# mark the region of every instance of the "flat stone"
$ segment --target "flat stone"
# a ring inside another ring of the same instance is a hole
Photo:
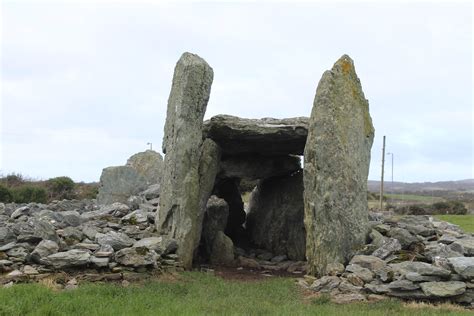
[[[145,247],[149,249],[149,250],[153,250],[158,254],[162,254],[164,251],[163,238],[160,236],[156,237],[150,237],[144,238],[138,241],[133,244],[133,247]]]
[[[474,257],[451,257],[453,258],[448,258],[448,261],[456,273],[457,273],[467,280],[472,279],[474,279]]]
[[[427,263],[421,262],[414,262],[406,261],[399,263],[390,265],[394,270],[404,275],[409,272],[414,272],[424,276],[432,276],[447,277],[452,273],[447,270]]]
[[[474,256],[474,237],[466,237],[468,238],[464,238],[460,239],[453,243],[454,244],[461,245],[464,250],[464,255],[467,256]]]
[[[74,249],[64,252],[59,252],[48,256],[42,259],[44,263],[53,267],[57,269],[62,269],[67,268],[84,266],[88,264],[90,260],[90,252],[83,250]]]
[[[225,156],[221,162],[218,177],[223,178],[242,178],[254,180],[257,179],[264,179],[272,177],[288,175],[301,169],[300,157],[296,156],[266,156],[255,154]]]
[[[259,154],[268,156],[289,155],[287,154],[301,155],[303,154],[308,132],[308,117],[303,117],[280,119],[269,118],[255,119],[248,119],[227,115],[217,115],[204,123],[204,136],[213,139],[222,149],[224,155],[231,155],[247,153]]]
[[[402,247],[400,243],[397,239],[391,238],[390,238],[371,254],[372,255],[379,258],[384,259],[388,257],[392,254],[402,249]]]
[[[358,277],[364,281],[366,283],[368,283],[372,281],[374,277],[374,273],[372,271],[357,264],[350,264],[346,267],[346,271],[349,272],[353,273]]]
[[[112,231],[105,234],[100,234],[99,232],[96,236],[96,242],[100,245],[109,245],[115,250],[119,250],[128,247],[132,246],[135,242],[135,240],[127,236],[126,234],[122,233],[118,233],[114,231]]]
[[[122,265],[137,268],[139,267],[152,266],[156,265],[156,263],[158,256],[155,251],[149,249],[145,247],[137,247],[133,248],[126,248],[122,249],[115,253],[114,258],[116,262]]]
[[[409,291],[419,289],[420,287],[419,285],[412,282],[408,280],[397,280],[388,284],[388,288],[391,290],[396,290]]]
[[[466,290],[466,285],[464,282],[454,281],[449,281],[445,282],[425,282],[420,284],[423,291],[427,296],[432,297],[438,297],[442,298],[455,296],[463,294]]]
[[[346,304],[356,302],[363,302],[367,300],[365,295],[358,293],[352,293],[348,294],[338,294],[331,296],[331,302],[335,303],[336,304]]]
[[[40,263],[42,259],[51,255],[58,252],[59,250],[59,246],[56,242],[49,240],[43,240],[37,245],[31,254],[30,257],[33,262]]]
[[[374,271],[384,268],[386,264],[383,260],[379,258],[374,256],[360,255],[356,255],[351,259],[350,264],[356,264],[364,268]]]

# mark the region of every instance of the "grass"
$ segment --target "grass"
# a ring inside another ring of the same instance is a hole
[[[440,220],[449,222],[458,225],[466,232],[474,233],[474,215],[435,215],[435,219],[436,218]]]
[[[428,203],[434,203],[444,201],[444,199],[440,197],[426,196],[421,195],[405,194],[384,194],[384,196],[386,196],[389,201],[392,200],[409,202]]]
[[[389,300],[371,304],[363,303],[343,305],[336,305],[325,299],[306,298],[291,278],[275,278],[263,281],[254,281],[248,282],[224,280],[218,277],[198,272],[191,272],[180,275],[179,281],[151,281],[143,285],[124,287],[113,284],[81,284],[77,290],[55,291],[38,284],[21,284],[6,288],[0,289],[0,315],[199,315],[375,315],[473,315],[459,308],[436,308],[420,305],[409,306],[396,301]]]

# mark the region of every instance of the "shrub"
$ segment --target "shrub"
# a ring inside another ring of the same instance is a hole
[[[5,186],[0,184],[0,202],[9,203],[13,201],[13,196],[9,189]]]
[[[42,203],[46,203],[48,199],[47,192],[44,188],[30,185],[25,185],[20,187],[14,188],[12,189],[13,201],[16,203],[28,203],[33,202]]]
[[[458,201],[448,201],[446,202],[440,202],[432,204],[433,212],[432,214],[448,214],[463,215],[467,214],[467,209],[463,203]]]
[[[71,178],[63,176],[64,177],[58,177],[47,180],[46,185],[49,191],[50,199],[69,199],[73,198],[74,194],[75,183]]]

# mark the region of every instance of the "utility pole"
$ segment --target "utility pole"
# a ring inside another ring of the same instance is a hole
[[[385,155],[385,150],[386,136],[383,136],[383,140],[382,157],[382,167],[381,174],[380,193],[380,210],[383,211],[383,202],[384,184],[384,173]]]

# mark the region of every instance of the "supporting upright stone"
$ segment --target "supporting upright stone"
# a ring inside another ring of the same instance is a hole
[[[164,166],[161,185],[160,208],[156,218],[157,230],[161,233],[176,239],[179,245],[178,254],[185,268],[191,268],[194,251],[198,245],[201,233],[202,220],[206,204],[212,190],[214,179],[211,173],[217,173],[220,154],[218,146],[210,140],[203,146],[202,130],[203,120],[210,94],[211,86],[213,79],[213,70],[203,59],[196,55],[188,53],[184,53],[176,65],[168,104],[163,143],[163,152],[165,153]]]
[[[304,155],[304,191],[306,239],[306,252],[310,273],[320,276],[325,274],[327,265],[334,263],[347,263],[354,253],[365,243],[368,222],[367,181],[370,159],[370,152],[374,135],[374,130],[369,112],[368,102],[365,98],[351,58],[345,54],[336,62],[331,70],[324,73],[318,85],[311,115]]]

